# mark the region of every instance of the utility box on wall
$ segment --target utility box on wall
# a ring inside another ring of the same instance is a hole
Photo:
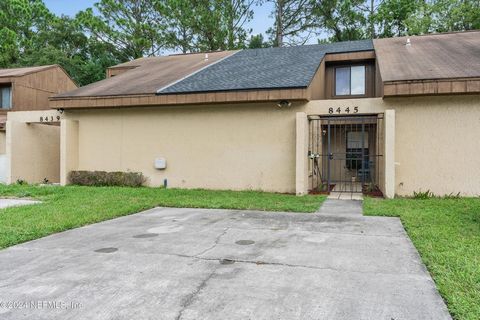
[[[164,158],[157,158],[154,163],[155,169],[166,169],[166,159]]]

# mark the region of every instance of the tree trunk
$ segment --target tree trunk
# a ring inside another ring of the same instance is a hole
[[[283,10],[284,4],[283,0],[278,0],[277,3],[277,7],[276,26],[276,40],[278,48],[283,46]]]
[[[370,38],[373,39],[375,38],[375,26],[373,17],[374,15],[374,6],[375,0],[370,0],[370,14],[369,18],[370,22]]]

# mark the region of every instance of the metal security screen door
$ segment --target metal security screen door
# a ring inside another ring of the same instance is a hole
[[[310,188],[311,192],[374,192],[379,190],[378,186],[383,174],[381,170],[383,158],[383,115],[375,115],[371,116],[343,116],[309,117],[309,132],[310,136],[309,149]]]

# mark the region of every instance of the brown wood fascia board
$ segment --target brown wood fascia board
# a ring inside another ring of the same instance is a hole
[[[140,66],[138,65],[134,65],[136,66],[124,66],[118,67],[116,66],[108,67],[107,70],[129,70],[134,69]]]
[[[434,95],[455,94],[471,94],[480,93],[480,78],[460,78],[458,79],[437,79],[413,81],[388,81],[383,83],[383,97],[398,96]]]
[[[13,86],[13,84],[17,78],[15,77],[0,77],[0,84],[6,84],[11,83]]]
[[[50,107],[55,109],[62,108],[64,109],[105,108],[147,106],[161,106],[207,104],[233,103],[256,102],[263,102],[283,100],[303,100],[308,101],[308,92],[306,87],[301,89],[293,89],[234,91],[207,93],[181,94],[159,95],[150,94],[146,95],[112,96],[98,97],[50,98]]]
[[[56,64],[52,65],[45,66],[36,70],[32,70],[21,74],[15,75],[6,76],[5,78],[18,78],[41,72],[54,68],[58,67],[61,68],[61,66]],[[63,71],[63,68],[62,69]]]
[[[375,52],[376,51],[373,50],[369,51],[352,52],[344,53],[334,53],[326,54],[324,60],[327,62],[344,62],[360,60],[368,60],[375,59],[376,57]]]

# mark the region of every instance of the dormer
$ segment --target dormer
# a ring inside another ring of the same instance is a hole
[[[376,89],[376,76],[375,55],[374,51],[361,52],[334,54],[327,54],[325,57],[325,99],[331,99],[369,98],[379,96]]]

